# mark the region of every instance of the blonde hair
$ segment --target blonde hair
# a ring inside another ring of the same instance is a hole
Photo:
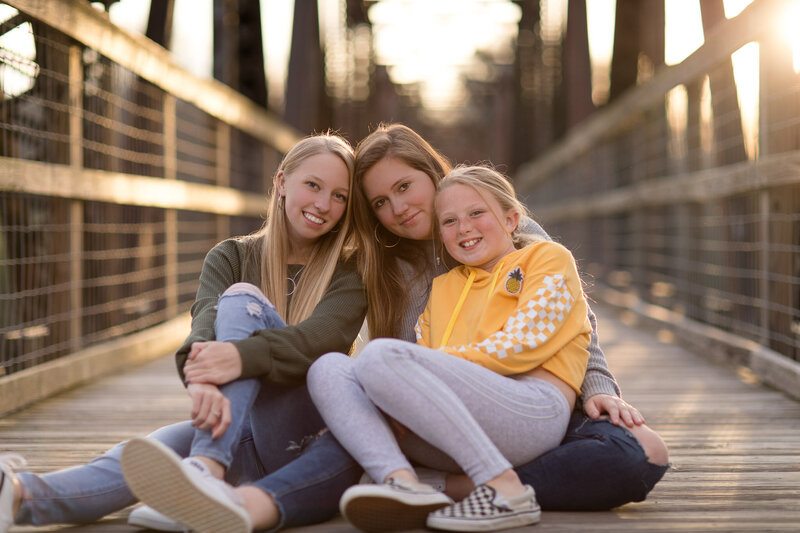
[[[500,215],[511,210],[516,211],[521,217],[530,217],[528,210],[517,197],[513,186],[507,177],[488,165],[458,165],[449,172],[439,183],[437,187],[437,194],[443,190],[455,184],[465,185],[472,188],[485,199],[489,196],[495,199],[501,208],[502,213],[494,213],[501,225]],[[542,239],[538,236],[521,231],[519,222],[511,235],[515,248],[519,249],[535,241]]]
[[[368,303],[367,320],[371,338],[398,337],[399,320],[408,305],[407,281],[404,277],[399,264],[401,258],[408,260],[418,269],[417,274],[431,265],[431,248],[419,246],[418,242],[400,237],[385,229],[378,220],[363,191],[364,175],[379,162],[388,158],[394,158],[427,175],[435,186],[451,168],[449,161],[413,130],[402,124],[381,124],[360,142],[355,149],[355,163],[353,196],[355,236],[357,244],[359,268],[365,285]]]
[[[329,132],[304,138],[286,153],[276,172],[288,177],[308,158],[315,155],[329,153],[339,157],[347,167],[350,192],[344,214],[335,229],[320,237],[314,247],[293,292],[291,306],[288,305],[287,290],[287,263],[290,249],[286,218],[282,207],[283,203],[275,185],[269,195],[267,217],[261,229],[251,237],[260,241],[260,251],[254,258],[259,266],[263,293],[268,297],[287,324],[296,324],[309,317],[327,289],[338,261],[352,252],[347,246],[352,232],[352,205],[354,159],[353,150],[347,140]]]

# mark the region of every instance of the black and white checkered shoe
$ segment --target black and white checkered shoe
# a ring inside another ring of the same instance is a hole
[[[426,524],[431,528],[452,531],[492,531],[535,524],[539,522],[541,514],[540,507],[536,500],[533,488],[527,485],[524,493],[514,498],[507,498],[497,493],[494,488],[486,485],[480,485],[465,499],[453,505],[435,511],[428,516]]]
[[[370,533],[390,532],[424,528],[429,514],[433,511],[452,504],[453,500],[443,493],[423,483],[411,483],[389,478],[385,484],[360,484],[347,489],[340,500],[340,513],[357,529]]]

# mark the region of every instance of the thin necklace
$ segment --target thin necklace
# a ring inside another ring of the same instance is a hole
[[[293,295],[297,287],[296,280],[306,265],[304,263],[298,270],[295,274],[294,276],[287,276],[287,280],[292,282],[292,286],[291,290],[287,293],[287,297]]]

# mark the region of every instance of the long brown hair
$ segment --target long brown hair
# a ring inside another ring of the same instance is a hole
[[[358,144],[355,151],[354,187],[351,193],[353,200],[355,236],[358,250],[359,267],[366,289],[368,305],[367,318],[370,338],[397,337],[399,333],[397,327],[408,304],[407,288],[399,264],[400,258],[411,260],[418,273],[432,265],[431,248],[425,246],[421,247],[419,242],[399,237],[384,228],[375,215],[363,191],[363,178],[372,167],[385,158],[396,158],[412,168],[424,172],[436,186],[441,178],[452,169],[449,161],[418,134],[403,124],[381,124]]]
[[[275,175],[282,171],[284,176],[291,175],[296,168],[309,157],[319,154],[330,153],[339,157],[347,167],[350,192],[345,210],[336,230],[328,232],[317,240],[293,292],[292,304],[288,307],[287,288],[287,264],[290,248],[285,214],[275,185],[269,195],[267,219],[261,229],[250,237],[260,240],[259,252],[252,257],[258,262],[261,275],[262,290],[275,306],[278,313],[289,325],[299,323],[311,314],[327,289],[339,258],[347,254],[347,244],[352,235],[353,204],[352,197],[354,189],[353,182],[354,158],[352,146],[344,139],[330,132],[303,138],[285,155]]]

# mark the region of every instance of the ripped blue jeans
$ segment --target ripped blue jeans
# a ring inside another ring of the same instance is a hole
[[[260,289],[250,283],[237,283],[230,286],[220,297],[217,304],[217,314],[214,327],[217,342],[226,342],[248,338],[253,332],[265,329],[285,328],[286,324]],[[216,439],[212,439],[210,429],[204,430],[196,429],[189,455],[210,457],[227,468],[231,465],[234,451],[239,441],[244,426],[250,418],[251,410],[257,402],[262,383],[256,379],[252,378],[233,381],[218,388],[230,402],[231,424],[224,434]]]
[[[258,485],[276,498],[276,502],[285,514],[302,516],[307,497],[324,513],[335,512],[335,501],[347,485],[354,483],[360,474],[357,466],[338,446],[320,447],[327,439],[318,439],[309,449],[303,462],[289,465],[324,426],[323,422],[312,402],[305,386],[287,387],[251,380],[241,380],[252,385],[237,388],[233,394],[246,391],[244,398],[234,399],[240,414],[236,440],[223,446],[222,454],[232,454],[225,480],[234,485],[260,480]],[[119,444],[87,464],[44,474],[21,472],[17,475],[23,491],[21,507],[15,519],[16,524],[42,525],[60,523],[89,523],[137,502],[126,485],[121,469],[119,459],[123,444]],[[231,287],[220,300],[222,310],[215,325],[223,335],[241,335],[227,339],[241,338],[266,327],[282,327],[283,322],[263,296],[237,284]],[[165,444],[182,456],[203,452],[211,453],[196,429],[187,421],[164,427],[148,436]],[[305,464],[302,473],[323,485],[318,490],[292,482],[298,477],[298,467]],[[333,478],[345,474],[342,480],[330,487],[319,471],[326,466]],[[245,410],[240,407],[247,399],[247,393],[256,395],[251,408]]]
[[[238,423],[245,436],[249,428],[262,468],[262,473],[272,472],[298,456],[300,452],[310,440],[326,426],[311,400],[306,386],[285,386],[254,379],[237,380],[220,388],[231,403],[232,419]],[[215,330],[218,341],[229,341],[248,337],[255,331],[285,327],[285,323],[269,301],[257,287],[247,283],[237,283],[228,288],[219,299]],[[241,439],[228,434],[234,426],[233,420],[231,426],[221,438],[211,441],[209,431],[197,431],[192,444],[192,455],[227,453],[224,464],[229,465],[231,456]]]

